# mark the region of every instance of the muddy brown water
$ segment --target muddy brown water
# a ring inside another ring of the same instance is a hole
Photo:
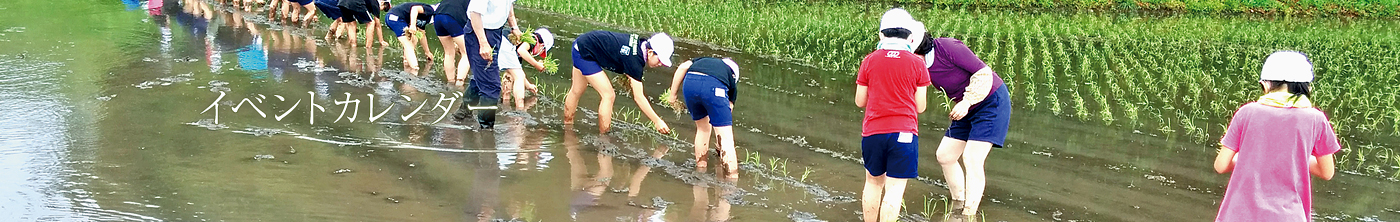
[[[442,84],[439,63],[419,72],[404,72],[396,49],[367,49],[319,40],[325,29],[277,25],[261,17],[195,1],[170,1],[164,16],[152,16],[118,2],[21,1],[0,4],[0,157],[0,218],[10,221],[705,221],[729,218],[735,221],[857,221],[862,180],[858,144],[861,111],[851,103],[851,83],[818,69],[693,42],[679,43],[678,58],[715,55],[735,57],[745,69],[745,89],[736,106],[736,136],[743,167],[740,180],[730,181],[695,166],[688,141],[695,135],[689,117],[657,106],[678,137],[650,133],[635,122],[622,122],[613,133],[599,134],[591,117],[598,97],[591,91],[584,95],[580,121],[572,127],[561,123],[561,99],[549,95],[531,98],[528,109],[504,112],[499,129],[485,131],[447,119],[433,123],[444,111],[434,103],[460,89]],[[1204,221],[1213,218],[1228,177],[1211,172],[1212,152],[1184,148],[1203,146],[1179,135],[1160,135],[1088,123],[1043,112],[1017,110],[1007,148],[993,151],[988,161],[989,184],[983,208],[987,221]],[[1331,181],[1315,181],[1315,219],[1327,221],[1400,221],[1399,184],[1387,178],[1341,175]],[[933,152],[936,136],[922,139],[921,178],[906,191],[907,220],[921,221],[943,213],[945,192]],[[558,46],[589,30],[617,28],[546,12],[521,8],[519,15],[527,26],[547,25],[562,37]],[[528,72],[547,92],[562,93],[569,83],[566,74]],[[661,95],[674,70],[651,69],[646,76],[647,95]],[[935,109],[923,117],[925,134],[940,134],[947,122]],[[361,105],[338,120],[347,93]],[[636,110],[629,96],[619,95],[618,106]],[[567,68],[569,60],[561,47],[552,53]],[[307,113],[313,104],[321,106],[313,118]],[[212,111],[200,112],[216,104],[218,124]]]

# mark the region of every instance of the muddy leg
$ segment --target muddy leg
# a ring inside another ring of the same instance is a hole
[[[958,160],[963,154],[964,149],[966,145],[965,141],[944,137],[936,151],[936,156],[944,175],[949,188],[950,195],[954,201],[964,201],[966,197],[965,186],[965,179],[963,167],[959,164]],[[960,210],[961,206],[950,206]]]
[[[984,169],[986,158],[993,147],[991,143],[980,141],[969,141],[966,146],[966,150],[963,156],[963,161],[966,166],[966,207],[962,213],[965,215],[975,215],[982,198],[986,183],[986,177]]]
[[[714,127],[715,133],[719,138],[721,154],[721,158],[723,162],[726,173],[726,178],[737,179],[739,175],[738,170],[737,154],[735,151],[733,133],[733,126],[723,126],[721,127]]]
[[[884,189],[886,176],[882,175],[870,175],[870,171],[866,171],[866,176],[864,188],[862,194],[862,204],[863,222],[879,222],[878,220],[880,215],[881,199]]]
[[[588,85],[587,81],[578,68],[573,68],[571,77],[572,83],[565,99],[564,122],[567,126],[573,124],[574,119],[574,115],[577,109],[579,98],[583,94],[585,89]]]
[[[695,158],[697,167],[708,167],[707,155],[709,150],[709,138],[711,134],[712,127],[709,123],[709,117],[705,117],[695,121],[697,128],[694,143]]]
[[[880,206],[880,219],[883,221],[897,221],[900,213],[903,202],[903,196],[905,188],[907,184],[907,179],[895,178],[886,178],[884,194]]]
[[[606,133],[610,130],[612,110],[616,95],[611,83],[604,72],[600,71],[600,72],[585,77],[589,84],[599,93],[601,98],[597,112],[598,112],[598,119],[599,129],[601,133]]]
[[[414,51],[415,45],[413,44],[414,40],[410,35],[399,36],[398,38],[403,48],[403,61],[409,68],[414,70],[418,69],[418,63],[416,55]]]

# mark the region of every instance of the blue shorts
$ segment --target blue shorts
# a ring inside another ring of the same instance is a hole
[[[709,122],[712,126],[717,127],[732,126],[733,122],[732,111],[727,95],[728,88],[716,78],[703,74],[687,73],[684,80],[682,89],[687,108],[691,114],[692,120],[699,120],[709,116]]]
[[[408,26],[407,22],[402,21],[390,20],[385,20],[385,25],[390,28],[390,30],[394,32],[396,37],[403,37],[405,30]]]
[[[599,73],[603,71],[603,69],[597,62],[588,60],[583,58],[579,52],[577,44],[574,44],[571,51],[571,56],[573,67],[578,69],[581,71],[582,75],[587,76]]]
[[[318,0],[315,4],[318,11],[319,11],[328,18],[332,20],[336,20],[341,18],[342,16],[338,6],[336,6],[338,1],[332,0],[327,1],[323,0]]]
[[[463,36],[467,27],[447,14],[438,14],[433,17],[434,22],[433,23],[436,35],[439,36],[443,36],[456,37]]]
[[[357,22],[361,24],[367,24],[372,21],[373,17],[368,12],[364,11],[356,11],[343,7],[339,7],[339,9],[343,14],[341,17],[342,22]]]
[[[1003,147],[1009,128],[1011,109],[1009,92],[1004,84],[977,105],[970,110],[968,115],[960,120],[952,121],[944,136],[965,141],[979,141],[988,142],[998,148]]]
[[[867,136],[862,138],[861,145],[864,166],[871,176],[885,175],[894,178],[914,178],[918,176],[917,168],[918,164],[918,136],[913,133],[887,133]]]

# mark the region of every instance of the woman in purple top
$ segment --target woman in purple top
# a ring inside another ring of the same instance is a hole
[[[924,39],[915,50],[915,54],[923,54],[933,86],[943,91],[955,103],[948,115],[952,121],[936,152],[937,159],[942,169],[953,200],[950,221],[973,221],[986,184],[984,168],[985,160],[993,147],[1002,147],[1008,131],[1011,105],[1008,91],[1000,77],[962,42],[952,38],[933,38],[925,34]],[[961,157],[962,166],[958,161]]]

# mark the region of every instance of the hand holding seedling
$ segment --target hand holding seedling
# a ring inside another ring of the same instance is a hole
[[[479,53],[482,58],[487,61],[491,61],[495,58],[492,57],[492,51],[493,53],[492,47],[486,44],[482,44],[479,49]]]

